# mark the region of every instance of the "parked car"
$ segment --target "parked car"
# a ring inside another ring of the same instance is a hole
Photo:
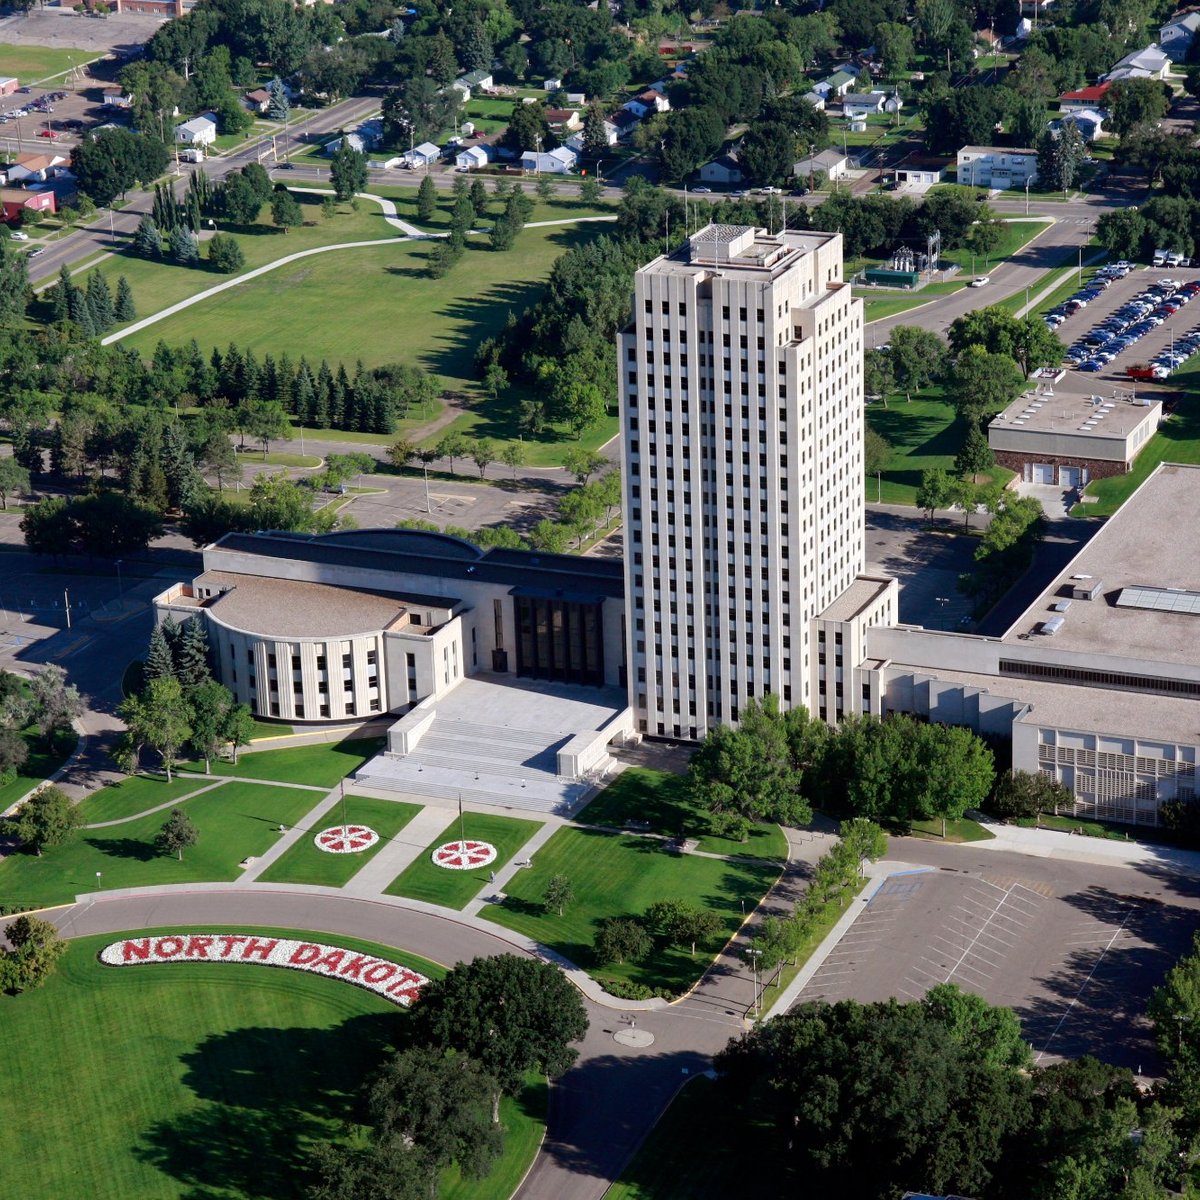
[[[17,230],[11,232],[9,236],[12,240],[25,241],[29,241],[29,235],[22,231]]]

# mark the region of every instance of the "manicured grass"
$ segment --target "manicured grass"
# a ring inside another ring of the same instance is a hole
[[[198,779],[190,775],[176,775],[169,784],[163,775],[139,774],[102,788],[81,802],[80,811],[86,824],[131,818],[156,806],[175,800],[218,780],[212,779]]]
[[[952,405],[943,399],[941,387],[932,387],[915,395],[910,404],[902,394],[889,397],[887,408],[877,402],[869,404],[866,411],[867,423],[891,445],[892,453],[878,486],[874,476],[865,480],[865,494],[868,501],[915,505],[922,472],[926,469],[940,467],[953,474],[954,460],[961,446],[963,434]],[[1007,481],[1014,473],[996,466],[986,475],[998,481]]]
[[[255,720],[252,736],[253,741],[278,737],[288,736],[294,733],[293,727],[284,723],[260,720]]]
[[[502,448],[501,443],[520,440],[525,453],[525,466],[559,466],[568,450],[578,448],[597,450],[619,433],[619,417],[610,414],[578,438],[563,425],[549,425],[538,435],[521,434],[518,422],[521,399],[519,389],[510,389],[495,401],[482,400],[424,443],[433,446],[452,432],[471,438],[489,438],[497,442],[497,449]],[[503,478],[498,472],[505,469],[494,464],[489,469],[494,477]],[[405,473],[416,475],[418,471],[410,470]]]
[[[779,865],[765,862],[739,862],[675,854],[655,839],[567,827],[560,829],[534,857],[534,868],[522,871],[506,885],[507,896],[501,905],[486,907],[480,915],[539,940],[588,970],[652,988],[680,994],[697,980],[713,956],[742,923],[742,901],[748,909],[754,907],[779,876]],[[653,902],[667,897],[709,909],[721,916],[723,929],[711,942],[699,946],[695,960],[685,948],[657,947],[643,963],[608,964],[596,962],[592,944],[599,924],[605,917],[642,916]],[[542,899],[551,876],[566,875],[576,896],[562,917],[545,911]]]
[[[91,51],[79,49],[57,49],[33,45],[0,44],[0,76],[17,76],[22,87],[33,84],[43,79],[69,71],[73,66],[80,67],[100,57]]]
[[[62,730],[48,743],[43,741],[35,726],[30,726],[20,732],[28,747],[29,756],[16,776],[6,784],[0,785],[0,811],[4,810],[47,779],[62,766],[76,746],[77,736],[73,730]]]
[[[98,963],[96,955],[115,935],[74,940],[50,980],[40,989],[0,1000],[6,1038],[11,1046],[37,1047],[36,1053],[10,1054],[0,1095],[0,1122],[24,1147],[5,1164],[4,1194],[29,1200],[86,1195],[92,1200],[181,1200],[191,1198],[301,1197],[309,1178],[308,1158],[317,1141],[340,1139],[357,1114],[356,1098],[364,1081],[386,1056],[406,1043],[407,1021],[398,1007],[360,988],[309,974],[250,966],[177,963],[162,968],[114,969]],[[343,936],[282,930],[243,929],[247,932],[325,941],[399,962],[432,977],[444,970],[413,955]],[[504,1118],[519,1125],[511,1153],[526,1154],[524,1124],[539,1119],[509,1108]],[[488,1182],[474,1194],[501,1200],[509,1195]]]
[[[868,323],[889,317],[929,303],[935,298],[917,293],[910,296],[882,298],[864,296],[864,320]]]
[[[105,889],[158,886],[195,881],[230,881],[239,877],[241,860],[262,855],[278,839],[277,825],[295,825],[314,804],[314,792],[236,782],[228,782],[186,804],[186,812],[199,831],[197,844],[184,852],[182,861],[158,853],[153,843],[168,814],[162,811],[109,829],[79,831],[68,844],[47,850],[42,857],[21,853],[0,860],[0,902],[44,905],[68,902],[76,895],[97,890],[96,872],[102,872],[101,886]]]
[[[474,898],[488,881],[490,873],[503,867],[540,828],[542,823],[482,813],[464,813],[463,824],[467,840],[482,840],[492,844],[498,849],[495,863],[471,870],[451,870],[437,866],[431,860],[432,851],[446,842],[460,840],[460,827],[457,816],[386,889],[386,894],[403,896],[460,910]]]
[[[1135,829],[1124,825],[1065,815],[1044,813],[1035,818],[1020,818],[1014,823],[1023,828],[1039,828],[1109,840],[1124,841],[1145,840],[1171,843],[1171,836],[1161,836],[1165,831],[1139,828]]]
[[[912,836],[949,843],[962,843],[992,840],[996,835],[977,822],[968,818],[946,820],[946,835],[942,838],[942,823],[940,819],[913,821],[910,832]]]
[[[252,227],[221,227],[221,232],[232,233],[243,251],[247,271],[301,250],[339,243],[402,237],[402,233],[384,221],[378,205],[362,202],[358,213],[341,204],[335,217],[326,221],[319,210],[323,197],[297,192],[295,197],[303,208],[305,224],[283,235],[270,222],[269,209],[264,208],[258,224]],[[138,320],[146,317],[231,278],[201,267],[183,267],[168,260],[152,261],[123,250],[98,264],[114,291],[119,277],[124,274],[132,288]],[[311,310],[292,313],[293,319],[278,329],[276,344],[266,348],[277,356],[285,349],[295,358],[304,353],[314,357],[306,348],[312,326],[320,326],[327,317],[319,290],[310,297]],[[152,326],[129,342],[149,356],[161,335],[172,345],[186,345],[194,333],[188,331],[188,318],[200,309],[191,309],[168,321]],[[368,249],[335,253],[344,271],[354,273],[362,256],[378,257],[390,251],[388,247],[376,247],[374,253]],[[216,338],[222,349],[231,341],[244,343],[234,320]],[[323,260],[318,257],[295,264],[289,274],[291,278],[303,277],[306,268]],[[195,335],[206,355],[214,342],[196,330]],[[258,284],[269,287],[276,276],[270,274]],[[89,271],[76,277],[81,286],[85,286]],[[354,354],[332,356],[353,363]],[[230,289],[240,294],[243,288]]]
[[[683,1087],[615,1183],[604,1194],[606,1200],[718,1200],[762,1189],[762,1181],[771,1180],[767,1194],[784,1194],[784,1181],[790,1177],[788,1166],[774,1149],[767,1126],[742,1125],[736,1139],[729,1137],[728,1113],[719,1083],[705,1076],[696,1076]],[[748,1170],[758,1182],[750,1189],[747,1184]]]
[[[384,739],[368,738],[333,743],[317,743],[274,750],[239,753],[236,765],[228,760],[212,761],[213,775],[236,776],[331,788],[354,771],[383,746]],[[188,772],[204,772],[203,762],[185,764],[181,769]]]
[[[260,452],[247,452],[243,458],[244,462],[309,469],[314,469],[320,466],[322,460],[316,456],[305,454],[272,451],[264,455]]]
[[[1096,502],[1076,505],[1072,512],[1073,516],[1104,517],[1111,516],[1162,461],[1189,464],[1200,463],[1200,363],[1194,362],[1157,387],[1138,383],[1138,395],[1158,396],[1165,392],[1182,392],[1174,412],[1160,425],[1158,430],[1146,444],[1127,474],[1093,482],[1086,489],[1087,495],[1099,497]]]
[[[1051,222],[1038,220],[1020,221],[1007,220],[1002,223],[1000,242],[985,261],[981,256],[975,255],[976,274],[986,273],[1005,260],[1013,256],[1031,240],[1049,228]],[[958,263],[964,271],[971,271],[972,253],[964,247],[942,253],[942,260]]]
[[[647,831],[672,837],[680,835],[699,838],[699,850],[712,853],[748,856],[784,862],[788,854],[787,840],[778,825],[765,822],[753,825],[747,842],[740,842],[707,833],[708,817],[702,808],[690,797],[686,777],[652,769],[632,768],[623,772],[575,817],[579,823],[622,828],[630,821],[644,822]]]
[[[283,882],[336,887],[342,887],[420,811],[419,805],[360,796],[347,796],[345,803],[345,820],[350,824],[366,824],[380,835],[379,841],[363,852],[351,854],[336,854],[325,852],[316,846],[313,835],[323,828],[343,824],[342,806],[338,805],[310,827],[299,841],[257,878],[264,882]]]

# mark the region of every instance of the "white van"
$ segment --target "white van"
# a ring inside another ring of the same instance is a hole
[[[1168,260],[1169,252],[1163,249],[1156,249],[1153,258],[1153,267],[1162,267],[1166,265]]]
[[[205,154],[203,149],[194,147],[179,150],[179,157],[181,161],[192,163],[199,163],[205,161]]]

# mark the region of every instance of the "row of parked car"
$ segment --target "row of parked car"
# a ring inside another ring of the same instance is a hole
[[[1134,265],[1123,260],[1117,263],[1108,265],[1096,273],[1088,284],[1080,288],[1065,301],[1049,311],[1044,318],[1045,322],[1050,329],[1055,329],[1078,311],[1096,299],[1115,281],[1124,277],[1134,269]]]
[[[1162,351],[1152,359],[1148,367],[1150,377],[1157,380],[1166,379],[1200,350],[1200,324],[1186,334],[1173,340],[1171,346]],[[1146,378],[1146,368],[1139,369],[1131,367],[1127,373],[1133,378]]]
[[[65,99],[68,94],[64,91],[55,91],[57,92],[46,93],[22,107],[0,114],[0,125],[16,119],[33,115],[49,114],[53,112],[53,103]]]
[[[1185,283],[1169,279],[1162,279],[1134,297],[1076,341],[1065,353],[1066,360],[1081,371],[1098,372],[1142,338],[1171,317],[1200,292],[1200,281]]]

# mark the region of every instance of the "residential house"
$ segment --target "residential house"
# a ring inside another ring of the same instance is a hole
[[[49,152],[31,152],[18,155],[16,161],[8,167],[5,173],[5,182],[9,185],[20,184],[27,186],[37,183],[45,183],[50,181],[58,171],[65,170],[69,160],[67,155],[51,151]]]
[[[551,128],[560,138],[582,129],[583,123],[577,110],[551,108],[545,110],[544,115],[547,122]]]
[[[950,161],[946,159],[926,158],[911,156],[896,168],[896,183],[899,190],[913,191],[918,190],[922,191],[943,181],[945,171]]]
[[[1093,109],[1103,105],[1113,83],[1105,81],[1101,83],[1061,94],[1059,98],[1060,109],[1064,111],[1083,109]]]
[[[381,145],[383,138],[382,120],[375,119],[362,122],[356,129],[348,133],[342,138],[336,138],[323,146],[323,154],[332,155],[342,148],[343,142],[358,153],[367,153]]]
[[[1026,183],[1036,181],[1038,153],[1035,149],[964,146],[957,153],[957,174],[958,184],[999,189],[1023,188]]]
[[[545,78],[542,86],[544,91],[549,92],[554,92],[562,89],[563,85],[563,79],[555,77]]]
[[[671,107],[670,103],[665,93],[665,87],[660,83],[652,86],[638,95],[636,99],[644,104],[648,110],[654,113],[663,113],[669,111]]]
[[[1145,49],[1131,53],[1122,58],[1104,78],[1112,83],[1127,78],[1138,78],[1165,79],[1171,67],[1171,60],[1155,43]]]
[[[603,124],[605,141],[606,146],[615,146],[619,139],[619,133],[617,125],[611,120],[605,119]],[[584,135],[582,129],[567,137],[564,144],[581,154],[584,147]]]
[[[818,173],[823,173],[831,182],[845,177],[849,168],[849,160],[844,153],[832,149],[828,149],[800,160],[793,164],[792,173],[796,179],[803,181]]]
[[[455,164],[458,169],[467,171],[486,167],[491,160],[488,147],[482,146],[474,146],[456,153]]]
[[[625,108],[613,115],[610,122],[616,130],[618,140],[623,140],[629,137],[640,123],[639,118]]]
[[[884,111],[884,104],[888,97],[888,93],[881,91],[871,91],[864,93],[847,94],[843,100],[842,110],[847,119],[863,118]]]
[[[271,99],[271,92],[264,88],[259,88],[244,93],[241,98],[241,103],[249,112],[261,115],[267,112]]]
[[[5,77],[0,77],[0,96],[12,94],[18,91],[19,81],[16,77]]]
[[[1175,63],[1185,63],[1195,35],[1200,28],[1200,11],[1194,11],[1178,14],[1160,28],[1159,45],[1164,53]]]
[[[521,155],[521,166],[524,171],[542,174],[566,174],[573,170],[577,161],[577,154],[568,147],[563,146],[547,152],[527,151]]]
[[[824,95],[814,89],[806,93],[802,98],[811,104],[817,111],[824,111],[826,106],[826,100]]]
[[[102,87],[103,104],[110,109],[128,110],[132,107],[133,97],[122,87],[118,85]]]
[[[427,168],[437,163],[441,157],[441,151],[438,146],[430,142],[425,142],[415,147],[403,156],[404,160],[413,169]]]
[[[1049,127],[1053,130],[1067,124],[1073,124],[1085,142],[1091,142],[1106,134],[1102,124],[1109,119],[1108,111],[1097,109],[1073,109],[1063,114],[1059,121],[1052,122]]]
[[[217,135],[217,124],[214,114],[203,114],[175,126],[175,140],[176,144],[204,147],[214,145]]]
[[[859,68],[851,64],[846,64],[824,80],[814,85],[814,90],[823,95],[828,100],[837,97],[844,97],[856,83],[861,72]]]
[[[719,157],[701,166],[699,170],[699,177],[702,183],[708,184],[713,183],[725,186],[737,185],[745,180],[735,151],[719,156]]]
[[[452,82],[451,88],[461,93],[463,103],[469,102],[474,92],[489,91],[494,88],[494,82],[492,74],[488,71],[482,69],[479,69],[466,73]]]
[[[35,192],[23,189],[3,187],[0,191],[0,220],[7,222],[19,221],[22,210],[38,213],[47,213],[52,214],[56,212],[56,201],[54,192],[49,189]]]

